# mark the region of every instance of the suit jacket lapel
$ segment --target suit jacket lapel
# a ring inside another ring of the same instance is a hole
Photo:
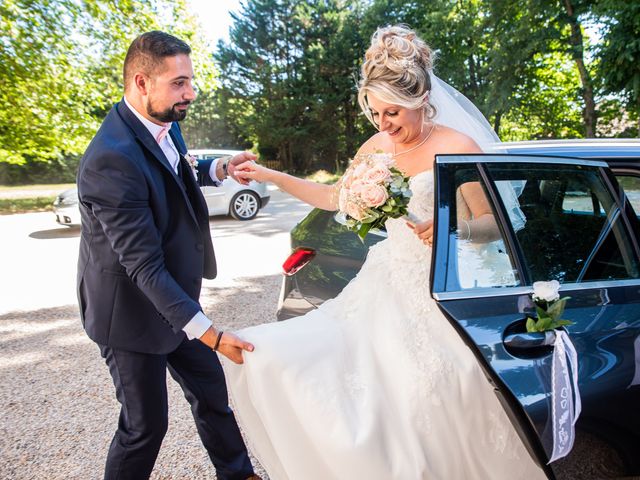
[[[197,218],[187,194],[184,183],[177,175],[173,168],[170,164],[158,143],[153,137],[149,131],[138,119],[122,100],[116,106],[117,111],[123,120],[131,129],[137,138],[147,150],[149,150],[153,155],[168,172],[177,184],[187,205],[189,212],[196,223],[198,223]],[[173,135],[174,143],[182,156],[182,148],[186,153],[186,146],[180,135]],[[174,122],[170,134],[176,127],[178,122]],[[180,142],[176,143],[176,136],[180,137]],[[179,126],[177,130],[179,133]]]
[[[184,156],[187,152],[187,148],[181,133],[181,130],[178,122],[173,122],[169,133],[179,153]]]

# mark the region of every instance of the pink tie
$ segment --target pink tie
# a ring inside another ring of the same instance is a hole
[[[170,129],[171,125],[171,123],[166,123],[159,132],[156,137],[158,144],[160,144],[167,135]]]

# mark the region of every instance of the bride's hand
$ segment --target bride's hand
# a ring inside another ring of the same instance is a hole
[[[270,181],[271,176],[274,172],[274,171],[266,167],[259,165],[252,161],[248,161],[236,166],[234,173],[237,177],[246,181],[246,182],[254,180],[260,183]]]
[[[433,236],[433,220],[427,220],[423,222],[413,223],[408,221],[406,222],[408,227],[411,228],[418,237],[425,245],[432,246]]]
[[[257,159],[257,156],[251,152],[245,151],[234,156],[230,159],[227,167],[228,169],[228,175],[234,180],[244,185],[248,184],[248,181],[237,177],[237,169],[239,165],[253,161]]]

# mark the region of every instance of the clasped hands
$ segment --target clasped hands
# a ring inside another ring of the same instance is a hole
[[[227,167],[229,176],[234,180],[243,185],[247,185],[251,180],[264,181],[254,177],[252,173],[256,165],[255,162],[258,156],[248,151],[245,151],[234,156],[230,159]]]

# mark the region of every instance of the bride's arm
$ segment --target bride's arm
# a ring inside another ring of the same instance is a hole
[[[339,192],[341,181],[333,185],[326,185],[306,180],[264,167],[253,162],[246,162],[237,166],[234,174],[242,180],[254,180],[260,182],[270,182],[275,184],[279,188],[296,197],[306,203],[318,208],[331,211],[334,211],[338,209]],[[379,139],[380,133],[369,138],[358,150],[356,157],[365,152],[375,152],[380,150]]]
[[[479,182],[468,182],[460,186],[460,193],[471,213],[471,218],[459,220],[458,231],[459,238],[479,243],[487,243],[501,238],[500,232],[490,205],[486,197],[484,190]]]
[[[479,181],[463,183],[460,187],[460,193],[462,198],[468,209],[469,218],[459,219],[458,231],[459,238],[468,240],[479,243],[486,243],[502,238],[490,205],[483,188]],[[457,145],[454,153],[465,154],[483,153],[475,141],[469,137],[458,132],[453,131],[451,133],[452,137],[448,138],[451,145]]]
[[[338,204],[337,185],[326,185],[306,180],[262,166],[253,162],[245,162],[237,167],[235,174],[239,178],[247,180],[254,180],[260,182],[271,182],[281,189],[294,196],[306,203],[318,208],[326,210],[337,210]]]

